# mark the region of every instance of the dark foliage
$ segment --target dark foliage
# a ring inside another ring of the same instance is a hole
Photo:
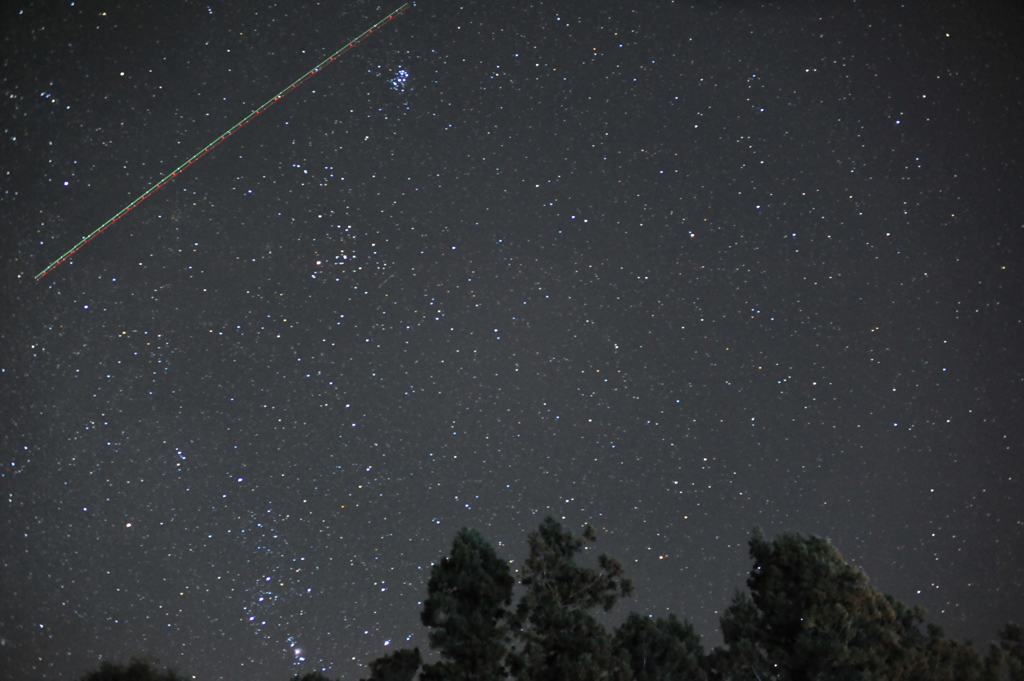
[[[602,554],[590,568],[576,562],[597,533],[588,524],[579,538],[549,516],[529,538],[529,556],[520,569],[521,599],[512,610],[514,579],[507,564],[479,532],[464,527],[455,537],[450,554],[433,566],[421,617],[440,661],[424,665],[419,649],[395,651],[368,664],[372,681],[431,681],[503,681],[510,676],[517,681],[1024,681],[1024,627],[1008,623],[999,633],[999,639],[983,656],[969,643],[947,638],[940,627],[926,622],[923,609],[909,607],[871,585],[864,571],[847,563],[827,539],[785,533],[770,541],[756,528],[748,545],[753,563],[745,591],[737,591],[720,621],[725,645],[706,654],[691,624],[672,615],[657,619],[632,613],[610,634],[595,616],[595,611],[608,611],[634,590],[619,561]],[[79,681],[188,681],[174,671],[157,669],[153,659],[132,659],[128,665],[105,662]],[[332,681],[320,672],[310,672],[291,681]]]
[[[521,647],[511,655],[511,666],[517,678],[523,681],[569,681],[629,679],[628,655],[614,646],[612,638],[589,611],[599,607],[606,611],[610,610],[619,598],[630,595],[633,589],[619,562],[603,554],[599,556],[597,569],[577,566],[576,556],[583,551],[584,543],[549,516],[529,538],[530,554],[521,571],[521,584],[527,589],[517,608],[516,618],[519,625],[517,637]],[[586,526],[582,538],[592,542],[597,538],[592,527]]]
[[[1000,664],[1006,667],[1008,681],[1024,681],[1024,626],[1012,624],[1005,625],[999,632],[1000,640],[994,647],[993,653],[998,659]]]
[[[327,676],[318,670],[300,675],[296,675],[292,677],[291,681],[333,681]]]
[[[708,678],[705,668],[705,655],[699,637],[689,622],[678,620],[675,615],[670,614],[667,619],[644,617],[632,612],[623,624],[614,632],[614,646],[627,653],[634,681],[702,681]]]
[[[157,669],[157,659],[142,657],[144,658],[132,658],[128,664],[105,661],[97,669],[87,673],[81,677],[81,681],[186,681],[186,677],[170,669]]]
[[[673,616],[655,619],[633,613],[611,634],[595,616],[595,611],[612,609],[619,599],[633,593],[620,562],[601,554],[593,568],[576,562],[597,533],[588,525],[579,538],[549,516],[529,538],[529,555],[519,571],[522,595],[514,611],[510,611],[512,576],[481,534],[464,528],[456,537],[451,554],[433,568],[421,620],[431,629],[430,643],[440,654],[441,662],[423,667],[422,681],[500,681],[508,675],[519,681],[1024,681],[1024,628],[1009,624],[1000,633],[1000,640],[984,658],[968,643],[947,639],[940,628],[926,623],[924,610],[907,606],[872,586],[863,570],[847,564],[832,543],[820,537],[784,534],[770,541],[756,528],[749,544],[753,565],[747,584],[749,591],[738,591],[720,621],[726,646],[706,654],[692,625]],[[388,681],[411,681],[420,658],[414,662]]]
[[[371,673],[370,679],[365,681],[412,681],[420,667],[422,660],[418,647],[411,650],[401,649],[368,663]]]
[[[433,566],[428,586],[428,595],[421,614],[422,623],[431,629],[429,639],[432,647],[440,652],[441,662],[424,666],[422,676],[425,681],[499,681],[507,676],[504,663],[509,635],[505,612],[511,603],[514,580],[505,561],[500,560],[486,539],[477,531],[464,528],[455,537],[450,555]]]
[[[1010,656],[1008,652],[1012,645],[994,648],[984,660],[969,643],[946,639],[940,627],[925,624],[925,611],[909,607],[870,585],[864,571],[845,563],[837,549],[823,538],[786,533],[769,542],[757,529],[750,541],[750,554],[754,562],[747,584],[751,595],[738,591],[721,622],[724,639],[729,648],[714,652],[711,663],[720,678],[790,681],[834,680],[937,681],[996,681]]]

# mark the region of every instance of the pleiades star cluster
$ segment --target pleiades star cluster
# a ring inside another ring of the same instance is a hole
[[[690,618],[708,647],[721,643],[717,620],[750,568],[745,545],[753,527],[825,535],[881,589],[928,612],[951,635],[985,644],[1005,621],[1024,621],[1024,417],[1023,135],[1024,11],[1014,2],[418,2],[197,162],[40,281],[34,275],[236,121],[397,7],[365,2],[19,1],[3,4],[0,110],[0,465],[0,669],[12,681],[74,679],[100,662],[149,653],[199,680],[280,681],[312,669],[350,680],[368,676],[367,662],[397,647],[428,646],[418,617],[430,569],[463,525],[480,529],[513,568],[526,556],[526,536],[549,513],[576,530],[593,523],[601,550],[622,560],[638,591],[616,609]]]

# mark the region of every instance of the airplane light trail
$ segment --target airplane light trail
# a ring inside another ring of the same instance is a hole
[[[238,131],[257,116],[265,111],[318,72],[325,66],[355,47],[376,30],[385,25],[409,8],[409,3],[405,3],[382,19],[341,48],[326,58],[233,126],[184,162],[105,222],[35,276],[37,281],[67,260],[102,232],[168,183],[187,168]]]

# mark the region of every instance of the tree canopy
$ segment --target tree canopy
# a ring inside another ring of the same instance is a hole
[[[369,663],[371,674],[369,681],[412,681],[421,665],[422,659],[418,647],[411,650],[397,650],[390,654],[377,659]],[[321,681],[321,679],[311,679],[308,681]]]
[[[888,671],[904,630],[904,619],[899,618],[894,602],[869,584],[865,572],[845,563],[838,551],[825,539],[787,533],[769,542],[758,529],[750,541],[750,554],[754,562],[748,581],[750,596],[739,592],[722,619],[723,638],[743,664],[761,669],[763,674],[778,669],[778,677],[787,681],[808,681],[819,678],[873,678]]]
[[[634,590],[620,562],[602,553],[589,566],[581,564],[586,545],[596,541],[596,531],[587,524],[579,537],[549,516],[528,537],[529,554],[518,571],[518,589],[508,561],[501,558],[480,532],[465,527],[456,534],[450,553],[432,567],[421,615],[436,660],[425,665],[419,649],[397,650],[367,664],[374,681],[466,681],[656,681],[1024,681],[1024,626],[1007,624],[983,656],[968,642],[949,639],[940,627],[927,623],[924,610],[906,605],[872,585],[863,570],[848,563],[826,538],[784,532],[770,540],[756,527],[748,545],[753,564],[744,591],[738,589],[720,621],[725,645],[706,652],[692,624],[673,615],[655,618],[632,612],[610,632],[595,615],[611,610]],[[185,681],[174,671],[156,669],[154,660],[143,658],[124,665],[106,661],[80,681]],[[320,672],[311,672],[292,681],[330,681]]]
[[[108,661],[102,662],[98,668],[83,675],[80,681],[186,681],[186,677],[170,669],[161,669],[157,668],[158,660],[151,657],[133,657],[127,664]]]
[[[422,674],[424,681],[499,681],[507,676],[504,664],[506,655],[509,629],[506,610],[511,603],[514,580],[507,563],[498,558],[490,544],[478,531],[464,528],[455,537],[450,555],[433,566],[428,586],[428,595],[421,614],[421,622],[431,629],[429,639],[431,646],[440,653],[441,662],[424,666]]]
[[[610,636],[590,612],[599,607],[605,611],[611,610],[619,598],[630,595],[633,588],[620,563],[606,555],[599,555],[597,569],[578,566],[575,559],[583,550],[585,541],[596,541],[596,533],[589,525],[585,527],[582,540],[548,516],[529,537],[529,556],[522,568],[520,582],[525,589],[516,611],[518,649],[510,655],[510,666],[521,681],[582,681],[586,679],[626,680],[629,676],[627,660],[615,650]]]
[[[528,538],[529,553],[519,572],[519,600],[514,610],[509,608],[511,590],[495,590],[499,575],[507,575],[507,569],[480,534],[464,529],[457,536],[451,555],[433,569],[422,622],[434,628],[430,642],[441,654],[441,664],[424,667],[423,679],[498,679],[507,674],[519,681],[698,681],[710,680],[805,681],[1024,681],[1024,628],[1008,624],[985,658],[968,643],[948,639],[939,627],[926,623],[924,610],[910,607],[874,587],[862,569],[849,564],[827,539],[787,532],[770,540],[756,527],[748,545],[753,564],[745,591],[738,591],[720,621],[725,646],[706,652],[691,624],[672,615],[656,619],[633,612],[611,633],[595,618],[595,611],[608,611],[634,590],[619,562],[603,553],[590,568],[577,563],[586,544],[596,540],[595,529],[586,525],[580,538],[549,516]],[[488,662],[469,673],[470,666],[451,664],[461,646]],[[469,630],[451,624],[455,611],[459,621],[478,623],[470,637],[457,632]],[[490,658],[478,652],[483,640],[490,640]],[[464,580],[480,580],[476,587],[467,586]],[[493,571],[476,567],[492,563]],[[482,595],[456,597],[455,593]]]

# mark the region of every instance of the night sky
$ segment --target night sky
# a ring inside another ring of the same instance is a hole
[[[550,512],[577,532],[588,521],[598,530],[597,548],[622,560],[638,591],[617,609],[690,618],[708,646],[719,644],[718,617],[750,567],[745,544],[753,527],[825,535],[882,590],[927,611],[951,635],[986,643],[1006,620],[1024,621],[1024,156],[1024,9],[1012,2],[419,2],[249,124],[39,282],[33,276],[197,150],[402,3],[185,0],[167,3],[16,1],[3,4],[0,139],[0,488],[0,667],[7,679],[71,679],[105,660],[149,652],[199,679],[278,681],[315,668],[354,681],[369,661],[399,646],[428,646],[418,617],[429,571],[462,525],[480,529],[509,561],[525,558],[527,534]]]

